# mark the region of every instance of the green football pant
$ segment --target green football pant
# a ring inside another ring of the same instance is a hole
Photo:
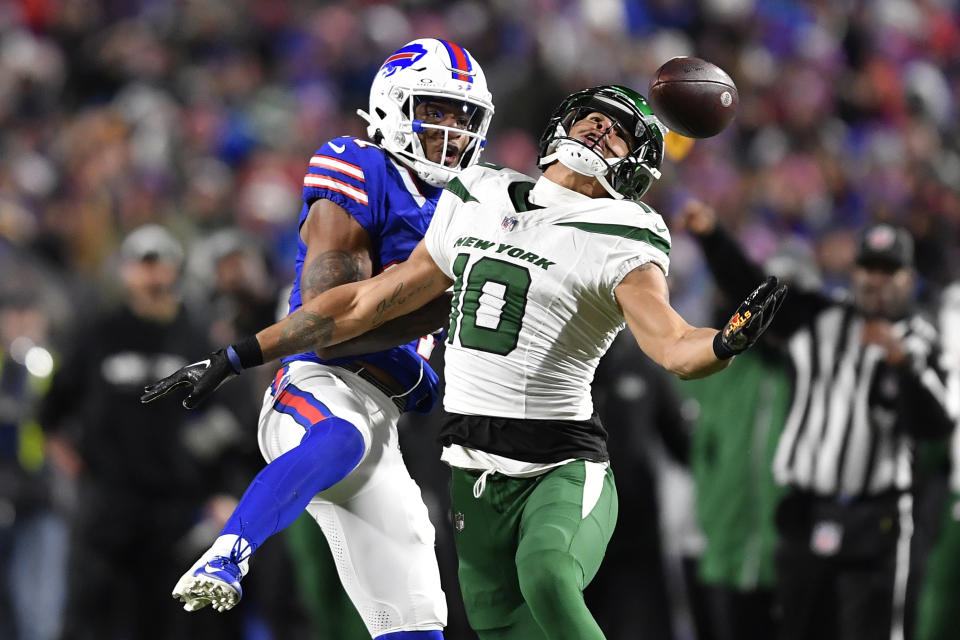
[[[939,537],[930,553],[926,562],[926,573],[917,604],[916,640],[951,640],[957,638],[957,618],[954,607],[960,599],[960,524],[953,514],[955,506],[960,498],[956,493],[952,493],[947,500]]]
[[[472,490],[481,473],[452,468],[452,509],[454,517],[454,535],[459,561],[459,579],[468,621],[481,640],[603,640],[603,633],[587,608],[582,593],[599,568],[617,519],[618,503],[612,471],[598,464],[579,460],[532,478],[514,478],[495,473],[487,476],[485,489],[478,500]]]

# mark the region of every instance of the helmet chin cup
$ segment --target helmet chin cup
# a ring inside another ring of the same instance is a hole
[[[567,138],[559,141],[556,150],[556,159],[566,167],[580,174],[590,177],[599,177],[604,175],[611,169],[604,158],[596,151],[578,140]]]

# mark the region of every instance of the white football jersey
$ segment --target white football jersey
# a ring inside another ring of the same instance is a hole
[[[593,412],[591,385],[597,364],[625,323],[613,290],[634,268],[651,261],[667,273],[670,237],[663,219],[649,206],[632,201],[592,198],[566,189],[542,177],[538,181],[517,172],[481,165],[468,169],[446,186],[425,237],[425,246],[444,273],[454,281],[454,292],[445,356],[445,409],[452,413],[531,419],[589,419]]]

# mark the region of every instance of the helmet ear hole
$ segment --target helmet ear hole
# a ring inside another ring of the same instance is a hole
[[[384,119],[387,115],[385,111],[378,107],[374,109],[374,110],[376,114],[380,119]]]

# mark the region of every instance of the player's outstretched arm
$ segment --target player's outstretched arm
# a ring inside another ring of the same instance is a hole
[[[416,310],[389,321],[378,327],[349,340],[323,348],[317,347],[313,349],[321,359],[330,360],[373,353],[386,350],[409,342],[445,328],[449,321],[452,293],[446,292]]]
[[[265,361],[343,342],[378,327],[391,320],[420,308],[445,292],[452,282],[438,267],[421,241],[405,262],[371,279],[336,287],[319,295],[307,302],[299,309],[279,322],[257,333],[256,337]]]
[[[299,309],[279,322],[236,344],[211,354],[207,359],[185,366],[173,374],[145,388],[141,402],[151,402],[177,388],[184,387],[189,393],[182,403],[187,408],[196,407],[225,381],[243,370],[274,359],[346,341],[402,315],[418,309],[445,292],[453,282],[439,269],[421,241],[407,261],[373,278],[332,288],[309,300]]]
[[[615,293],[629,327],[642,350],[656,362],[682,379],[698,378],[712,374],[728,366],[731,357],[751,347],[771,322],[786,292],[786,286],[778,284],[776,278],[768,278],[745,299],[722,331],[709,328],[697,328],[690,325],[670,306],[666,278],[660,269],[649,263],[636,269],[626,276],[616,288]]]

